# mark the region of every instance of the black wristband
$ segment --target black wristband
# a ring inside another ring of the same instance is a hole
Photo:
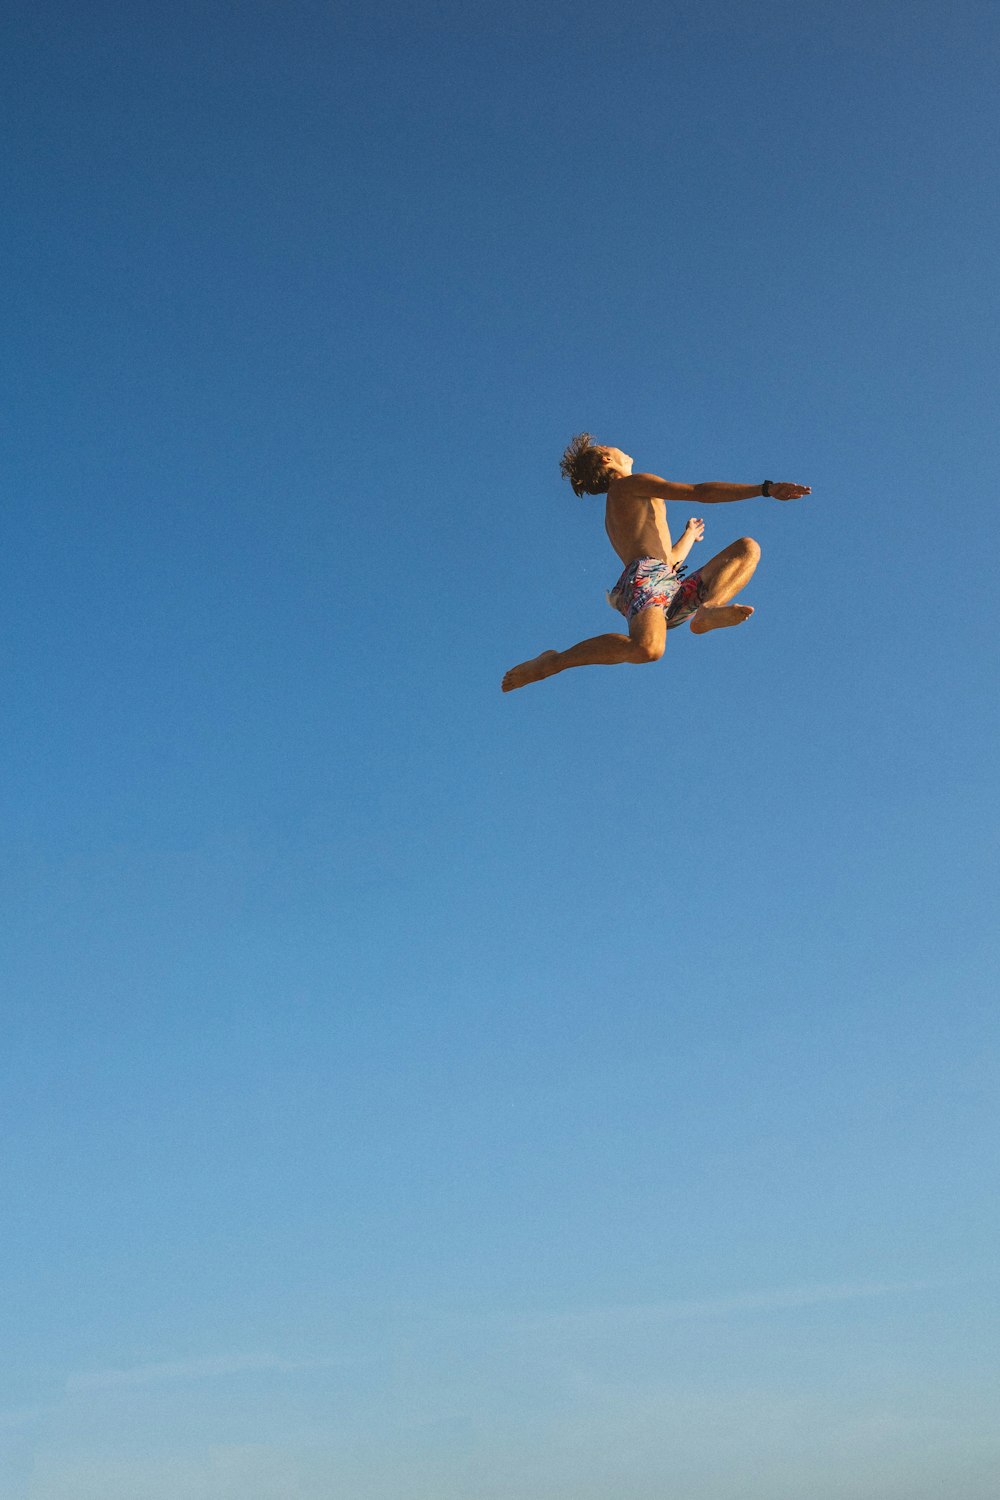
[[[766,480],[762,486],[762,496],[766,497],[770,497],[771,480]]]

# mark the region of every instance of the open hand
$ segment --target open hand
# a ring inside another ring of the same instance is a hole
[[[705,524],[702,518],[690,518],[687,523],[685,529],[685,533],[690,534],[693,541],[697,542],[704,538]]]
[[[811,487],[785,482],[779,482],[770,484],[770,496],[779,500],[786,501],[803,497],[811,493]]]

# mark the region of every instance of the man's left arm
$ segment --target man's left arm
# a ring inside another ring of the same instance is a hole
[[[705,482],[694,485],[689,498],[694,503],[728,503],[767,495],[778,500],[786,501],[803,497],[811,493],[811,487],[791,483],[766,481],[764,485],[752,486],[718,482]]]

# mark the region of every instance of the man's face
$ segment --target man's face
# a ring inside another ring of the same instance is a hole
[[[632,473],[633,458],[625,453],[620,448],[602,446],[599,450],[604,456],[607,465],[622,474],[628,474]]]

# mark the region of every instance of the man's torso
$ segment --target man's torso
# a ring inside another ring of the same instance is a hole
[[[665,503],[662,499],[623,494],[617,481],[612,480],[609,487],[606,509],[606,531],[614,549],[625,566],[641,557],[650,557],[669,562],[671,553],[671,540],[666,518]]]

